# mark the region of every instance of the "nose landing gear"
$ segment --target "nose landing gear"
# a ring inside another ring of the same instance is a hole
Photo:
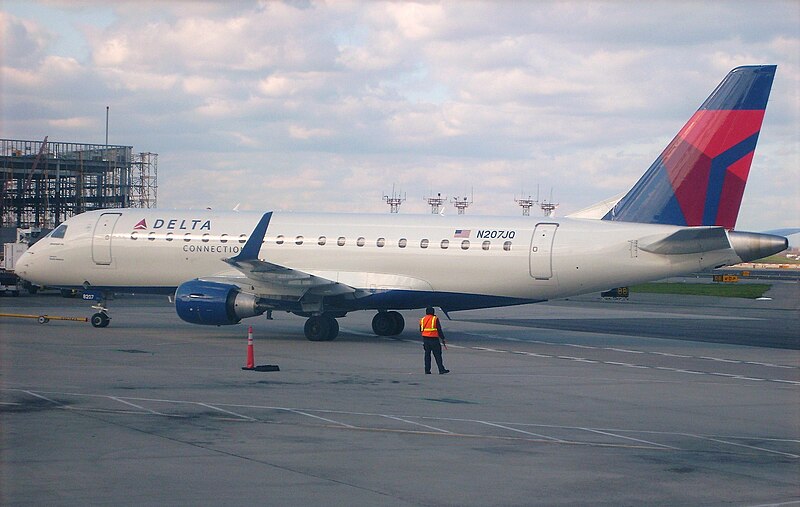
[[[108,326],[111,320],[105,302],[106,298],[106,294],[102,292],[86,290],[83,295],[84,300],[98,302],[90,308],[97,310],[97,312],[92,315],[90,322],[93,327],[100,328],[104,328]]]
[[[102,310],[92,315],[90,321],[92,326],[98,328],[104,328],[108,326],[110,322],[110,318],[107,313],[105,309]],[[92,308],[96,308],[96,306]]]

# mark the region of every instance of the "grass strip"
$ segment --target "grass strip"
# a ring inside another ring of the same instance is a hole
[[[630,287],[631,292],[688,295],[726,297],[754,299],[764,296],[762,295],[771,288],[771,284],[762,284],[706,283],[647,283]]]

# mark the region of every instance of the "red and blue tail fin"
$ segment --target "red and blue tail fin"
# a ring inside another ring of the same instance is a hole
[[[669,144],[644,175],[603,219],[630,222],[667,224],[686,226],[722,226],[728,229],[734,228],[762,123],[776,68],[774,65],[737,67],[731,71]]]

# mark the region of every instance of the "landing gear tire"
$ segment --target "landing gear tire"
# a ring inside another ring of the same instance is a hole
[[[394,336],[401,333],[404,327],[404,319],[401,314],[395,311],[390,311],[388,312],[380,312],[375,315],[372,321],[372,328],[374,333],[379,336]]]
[[[304,332],[307,339],[311,341],[331,341],[335,339],[339,331],[339,326],[337,321],[333,318],[325,315],[310,317],[306,322],[304,328]]]
[[[330,318],[331,324],[331,329],[330,329],[325,341],[332,341],[338,336],[339,330],[339,326],[338,321],[334,318]]]
[[[108,326],[110,322],[110,318],[107,314],[100,312],[93,314],[90,321],[92,326],[98,328],[104,328]]]
[[[391,315],[394,322],[394,327],[392,331],[391,336],[395,336],[401,334],[404,329],[405,323],[404,318],[399,312],[395,311],[389,311],[388,314]]]

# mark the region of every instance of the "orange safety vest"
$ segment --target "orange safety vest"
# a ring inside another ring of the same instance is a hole
[[[434,315],[427,315],[420,320],[420,328],[422,336],[426,338],[439,338],[439,335],[437,325],[437,317]]]

